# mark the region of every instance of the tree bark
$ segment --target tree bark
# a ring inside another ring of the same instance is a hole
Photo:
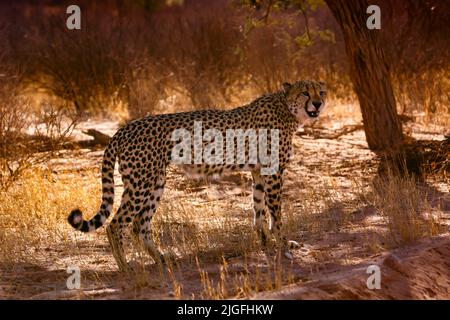
[[[380,41],[379,30],[369,30],[366,25],[366,21],[369,16],[366,12],[369,3],[365,0],[325,0],[341,28],[344,36],[346,50],[349,61],[351,79],[360,103],[367,143],[371,150],[380,154],[397,152],[403,143],[402,125],[397,114],[395,99],[391,83],[388,65]],[[383,25],[383,20],[381,20],[381,28]]]

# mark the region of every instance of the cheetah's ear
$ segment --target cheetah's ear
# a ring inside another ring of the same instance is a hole
[[[286,82],[282,84],[283,89],[285,93],[288,93],[290,89],[292,86],[290,83]]]

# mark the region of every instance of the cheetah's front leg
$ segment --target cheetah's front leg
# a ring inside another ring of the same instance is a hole
[[[280,169],[280,171],[273,175],[269,175],[264,177],[264,181],[265,201],[267,207],[270,213],[272,221],[271,230],[277,242],[277,247],[282,250],[284,254],[287,258],[291,259],[293,258],[292,254],[289,249],[300,246],[297,242],[293,241],[288,241],[286,237],[283,233],[282,227],[281,206],[281,199],[283,183],[283,173]]]
[[[270,236],[269,229],[267,223],[267,218],[266,216],[267,212],[266,208],[265,199],[264,185],[265,183],[263,178],[258,171],[252,171],[253,183],[253,194],[254,216],[254,227],[258,234],[260,238],[262,244],[265,248],[269,239],[270,241]]]

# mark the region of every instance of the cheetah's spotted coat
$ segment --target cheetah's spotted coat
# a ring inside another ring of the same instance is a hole
[[[318,116],[325,106],[326,91],[324,83],[311,81],[300,81],[293,84],[285,83],[281,91],[263,96],[247,105],[227,111],[207,110],[145,117],[131,122],[118,130],[105,150],[102,165],[102,202],[99,212],[89,221],[83,220],[82,213],[77,209],[72,211],[67,220],[73,227],[83,232],[91,232],[103,225],[112,211],[114,192],[113,174],[116,159],[119,164],[119,171],[122,177],[124,188],[120,206],[108,227],[108,239],[112,247],[114,256],[121,270],[127,270],[128,266],[123,249],[124,233],[125,229],[130,223],[134,223],[134,232],[143,242],[149,253],[158,260],[163,256],[156,247],[151,236],[151,222],[162,196],[166,180],[166,168],[171,161],[172,150],[176,142],[171,139],[173,130],[183,128],[193,131],[194,122],[201,121],[204,130],[214,128],[223,132],[227,129],[256,129],[279,130],[279,167],[274,175],[261,175],[261,164],[233,164],[213,165],[202,164],[182,165],[183,169],[192,173],[207,175],[221,174],[227,171],[240,170],[251,171],[253,179],[254,224],[264,246],[272,232],[278,245],[288,253],[288,243],[281,231],[281,193],[283,182],[283,172],[287,165],[292,151],[292,138],[297,129],[310,119]],[[266,217],[272,222],[268,226]]]

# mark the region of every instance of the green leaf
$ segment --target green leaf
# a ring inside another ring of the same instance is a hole
[[[312,40],[308,35],[306,32],[303,34],[298,36],[294,39],[296,43],[299,48],[303,48],[308,47],[312,45]]]

